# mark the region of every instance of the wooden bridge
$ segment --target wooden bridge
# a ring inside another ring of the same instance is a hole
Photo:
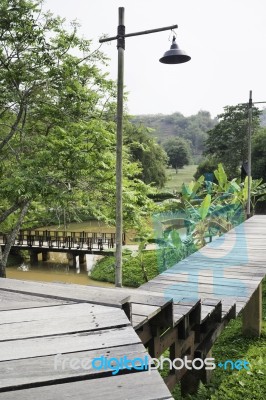
[[[17,236],[13,247],[27,249],[49,249],[49,251],[56,251],[65,252],[73,250],[83,253],[92,253],[103,252],[104,250],[113,249],[115,245],[115,233],[93,232],[84,231],[80,232],[73,232],[53,230],[34,230],[36,231],[28,230],[24,231],[22,229]],[[0,237],[0,244],[6,245],[7,236],[3,234]],[[125,244],[125,234],[123,234],[123,244]]]
[[[113,255],[115,250],[115,233],[109,232],[110,233],[89,232],[85,231],[79,232],[73,232],[53,230],[46,230],[42,231],[38,230],[25,230],[27,231],[22,231],[18,234],[12,247],[13,249],[24,250],[29,250],[30,260],[32,264],[38,264],[38,254],[41,254],[43,262],[49,260],[49,253],[54,252],[67,253],[70,266],[74,268],[79,268],[79,265],[85,261],[85,254],[104,255]],[[0,237],[0,245],[5,246],[7,239],[7,235],[3,234]],[[123,233],[123,246],[126,242],[126,237]]]
[[[243,321],[243,331],[245,335],[260,335],[262,314],[261,303],[261,284],[266,272],[266,216],[255,216],[228,233],[137,289],[115,288],[117,289],[72,285],[30,282],[7,279],[0,279],[0,400],[32,400],[37,398],[46,400],[72,398],[81,400],[109,398],[135,400],[172,399],[170,390],[179,379],[184,393],[191,384],[191,372],[184,367],[170,371],[169,375],[163,380],[157,370],[128,369],[124,364],[117,375],[113,375],[111,369],[96,369],[91,365],[94,358],[120,359],[126,356],[131,359],[148,357],[152,366],[153,362],[149,357],[157,358],[168,349],[170,360],[199,357],[203,360],[209,356],[213,344],[228,322],[242,311]],[[192,370],[193,377],[207,381],[209,370]]]

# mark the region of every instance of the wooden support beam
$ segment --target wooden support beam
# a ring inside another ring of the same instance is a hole
[[[261,335],[262,321],[262,282],[254,292],[251,297],[249,301],[243,310],[242,318],[243,322],[243,335],[247,337],[258,337]]]
[[[201,378],[203,383],[205,384],[209,384],[211,382],[212,374],[212,370],[208,370],[205,368],[201,370],[202,373]],[[212,358],[212,350],[210,350],[209,353],[207,353],[205,358]]]

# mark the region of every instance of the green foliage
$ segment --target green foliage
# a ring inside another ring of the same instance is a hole
[[[204,153],[212,157],[225,165],[226,170],[230,177],[236,176],[240,176],[240,166],[247,160],[248,148],[248,109],[247,105],[239,105],[235,106],[225,106],[224,113],[218,116],[219,122],[215,127],[208,132],[208,138],[206,141],[206,147]],[[254,132],[259,126],[260,122],[259,118],[260,112],[255,106],[253,109],[252,126]]]
[[[266,128],[262,128],[253,136],[252,141],[252,176],[257,179],[262,178],[265,183],[266,181]]]
[[[168,157],[169,161],[168,161],[170,166],[176,169],[176,173],[178,168],[182,168],[190,163],[191,155],[191,151],[190,147],[189,142],[181,138],[173,138],[175,139],[171,139],[167,140],[164,144],[164,147]]]
[[[157,256],[156,251],[146,251],[141,254],[134,254],[134,252],[132,257],[131,251],[123,255],[123,285],[133,287],[137,287],[146,282],[143,275],[143,270],[141,264],[142,262],[147,273],[147,276],[149,280],[153,278],[158,275],[159,271],[157,261]],[[96,280],[115,283],[115,258],[110,256],[104,258],[98,262],[91,272],[91,278]]]
[[[166,174],[167,156],[163,148],[158,144],[155,141],[151,136],[148,129],[141,126],[138,127],[135,125],[127,123],[125,126],[125,136],[124,143],[128,148],[134,162],[139,162],[141,169],[140,177],[146,184],[152,184],[161,189],[166,183]]]
[[[247,187],[248,183],[247,177],[243,183],[236,179],[229,180],[222,164],[218,164],[217,168],[214,172],[216,183],[208,180],[202,175],[197,181],[193,181],[189,184],[183,184],[181,193],[175,198],[169,199],[163,202],[160,206],[160,212],[156,217],[161,225],[157,230],[163,238],[166,225],[168,230],[175,229],[177,225],[182,226],[182,221],[187,230],[187,240],[194,242],[194,248],[200,248],[206,244],[206,239],[212,236],[220,235],[242,222],[245,218],[245,210],[247,201],[248,193]],[[262,180],[253,180],[251,183],[251,204],[254,211],[256,202],[266,199],[266,185],[262,184]],[[171,218],[166,214],[171,215]]]
[[[41,0],[13,0],[0,2],[0,113],[1,117],[0,130],[0,219],[1,229],[11,232],[22,223],[21,214],[22,210],[27,211],[26,222],[35,221],[39,216],[45,224],[44,219],[54,213],[54,218],[64,216],[64,221],[77,220],[91,216],[113,223],[115,211],[115,126],[113,113],[116,96],[116,86],[98,67],[106,62],[104,55],[99,51],[91,51],[91,42],[79,37],[77,24],[72,22],[70,32],[65,29],[63,20],[41,10]],[[141,224],[141,218],[147,215],[153,202],[146,197],[152,190],[140,179],[141,171],[139,164],[132,159],[129,151],[125,146],[123,155],[124,161],[124,179],[123,183],[124,219],[128,225]]]
[[[214,158],[210,157],[207,158],[200,162],[194,175],[194,177],[196,180],[202,176],[203,174],[206,180],[215,181],[214,172],[217,169],[218,163]]]
[[[94,63],[104,61],[103,55],[97,52],[84,58],[73,56],[74,52],[90,54],[90,41],[77,37],[77,28],[74,23],[70,33],[65,30],[61,19],[48,14],[42,14],[40,10],[41,1],[24,1],[14,0],[10,9],[10,2],[1,2],[0,9],[1,16],[0,35],[1,39],[0,54],[0,71],[1,93],[0,97],[1,115],[0,145],[1,171],[1,199],[4,203],[4,209],[22,201],[44,201],[52,207],[59,203],[73,206],[80,203],[80,185],[87,180],[87,187],[91,187],[91,194],[94,186],[90,178],[95,171],[102,171],[101,183],[111,178],[109,170],[114,167],[114,125],[100,119],[106,94],[114,99],[114,84],[106,79]],[[99,172],[94,179],[101,177]]]
[[[154,115],[144,115],[134,116],[132,119],[134,123],[138,124],[140,123],[148,127],[153,129],[152,135],[156,137],[158,142],[163,144],[167,140],[171,138],[180,137],[189,141],[191,145],[194,163],[198,163],[200,157],[204,148],[204,142],[207,137],[207,131],[213,128],[216,123],[216,120],[211,118],[209,111],[199,111],[198,114],[187,117],[178,112],[170,115],[164,115],[160,114]]]
[[[129,251],[123,253],[123,286],[137,287],[152,279],[165,270],[169,268],[196,250],[193,243],[189,244],[184,243],[178,238],[179,234],[165,233],[164,241],[159,250],[145,250],[145,246],[133,252]],[[91,278],[95,280],[114,283],[115,281],[115,257],[108,256],[97,262],[91,273]]]

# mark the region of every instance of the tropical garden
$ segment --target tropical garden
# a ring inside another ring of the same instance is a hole
[[[41,11],[41,0],[0,0],[0,232],[7,235],[7,243],[3,250],[0,245],[0,277],[5,277],[10,253],[19,229],[55,225],[66,227],[71,222],[87,221],[92,218],[111,226],[115,225],[115,176],[116,84],[100,69],[109,63],[102,51],[92,48],[92,41],[80,37],[78,24],[74,22],[67,28],[63,19]],[[248,110],[247,105],[225,106],[224,113],[213,120],[208,112],[202,111],[188,118],[179,113],[168,116],[135,116],[125,115],[123,157],[123,216],[126,230],[132,232],[132,242],[138,246],[137,250],[125,250],[123,256],[123,282],[125,286],[137,287],[245,220],[248,195],[248,182],[246,166]],[[211,387],[202,387],[197,399],[239,398],[247,386],[250,392],[258,391],[265,375],[265,359],[260,354],[255,342],[240,341],[240,323],[236,321],[225,332],[215,351],[224,352],[226,348],[241,357],[252,351],[258,359],[261,365],[250,372],[250,383],[245,376],[220,376],[218,372]],[[266,188],[266,140],[265,113],[253,106],[252,137],[252,161],[251,200],[252,212],[265,212]],[[93,269],[91,277],[99,281],[114,282],[115,262],[113,257],[104,257]],[[182,168],[190,164],[197,164],[195,177],[170,191],[166,189],[169,169],[177,176]],[[235,397],[228,397],[228,386],[237,386]],[[260,345],[265,346],[266,330],[265,325]],[[156,244],[156,249],[146,250],[148,244]],[[181,398],[177,388],[176,399]]]

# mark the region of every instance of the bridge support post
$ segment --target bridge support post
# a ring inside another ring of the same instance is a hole
[[[86,255],[85,254],[81,254],[80,256],[79,254],[79,263],[82,264],[86,263]]]
[[[42,261],[48,261],[50,258],[50,253],[46,251],[42,251]]]
[[[78,271],[80,268],[80,262],[79,255],[73,255],[73,267],[77,269]]]
[[[69,253],[68,252],[67,257],[69,261],[69,266],[70,268],[74,268],[78,270],[79,270],[80,266],[80,264],[79,255],[77,255],[73,253]]]
[[[254,292],[245,307],[243,311],[242,317],[243,325],[242,329],[243,331],[243,335],[247,337],[258,337],[261,335],[262,323],[262,282]]]
[[[37,264],[38,262],[38,252],[31,250],[30,252],[29,250],[30,259],[30,263],[33,264]]]

